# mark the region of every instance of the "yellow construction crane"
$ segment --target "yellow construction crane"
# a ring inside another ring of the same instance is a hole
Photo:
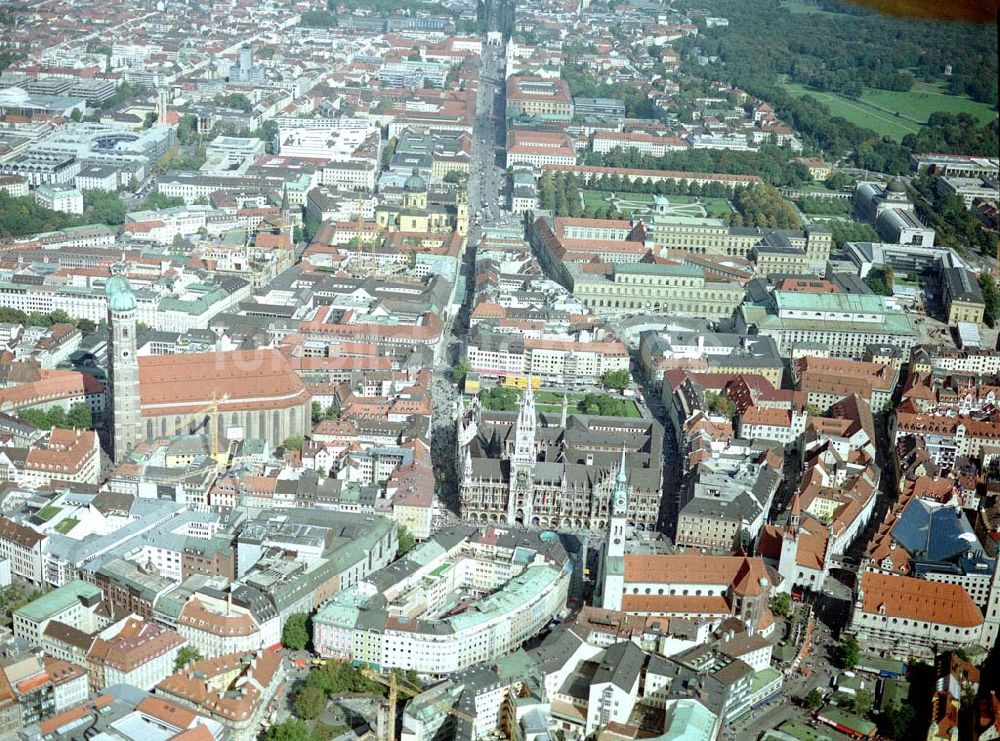
[[[181,418],[171,431],[170,436],[177,436],[183,428],[190,426],[192,422],[198,422],[208,415],[208,430],[210,453],[211,457],[218,463],[225,462],[220,457],[218,441],[218,414],[219,406],[229,399],[229,394],[217,398],[214,392],[211,403],[204,407],[188,414]]]
[[[398,699],[401,693],[409,699],[423,693],[423,689],[401,683],[394,671],[390,671],[388,677],[371,669],[362,668],[361,673],[365,677],[388,687],[388,718],[387,729],[380,741],[396,741],[396,714]],[[476,718],[440,700],[429,700],[429,704],[441,712],[460,718],[469,722],[474,722]]]

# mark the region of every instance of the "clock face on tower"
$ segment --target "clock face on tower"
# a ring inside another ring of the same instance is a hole
[[[615,509],[618,511],[623,511],[625,508],[625,497],[619,496],[615,501]]]
[[[527,485],[528,481],[528,471],[523,469],[518,471],[517,476],[517,482],[518,486],[523,488]]]

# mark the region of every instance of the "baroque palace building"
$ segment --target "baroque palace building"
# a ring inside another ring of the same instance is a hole
[[[655,531],[659,515],[662,486],[662,458],[663,428],[656,420],[569,414],[565,398],[560,415],[537,413],[530,382],[516,413],[483,411],[477,399],[458,412],[456,461],[462,518],[471,523],[496,523],[531,527],[602,531],[608,526],[608,505],[620,469],[624,466],[628,476],[629,490],[626,524],[630,531]]]

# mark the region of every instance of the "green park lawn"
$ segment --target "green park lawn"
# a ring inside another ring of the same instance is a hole
[[[905,92],[866,89],[862,95],[863,101],[898,112],[902,116],[925,123],[933,112],[944,112],[957,114],[966,113],[973,116],[983,123],[989,123],[996,115],[995,110],[988,105],[964,96],[951,95],[943,91],[940,85],[917,82],[911,91]]]
[[[829,107],[832,115],[841,117],[848,121],[899,141],[907,134],[916,133],[932,112],[968,113],[983,121],[990,121],[996,114],[988,105],[976,102],[964,96],[954,96],[942,92],[939,86],[917,83],[911,91],[905,92],[865,89],[860,100],[851,100],[838,94],[814,90],[805,86],[785,81],[783,85],[791,93],[797,95],[810,95]]]
[[[490,409],[513,411],[517,408],[520,392],[513,390],[488,389],[479,394],[485,408]],[[561,414],[563,393],[547,391],[538,391],[534,394],[536,408],[539,412],[556,415]],[[604,394],[597,391],[596,395],[617,408],[616,412],[622,416],[639,419],[642,415],[634,400],[620,397],[616,394]],[[583,412],[579,407],[579,402],[587,395],[580,393],[567,393],[568,410],[570,414]],[[493,400],[494,393],[504,397],[505,404],[499,403],[499,399]]]
[[[787,0],[781,5],[792,14],[817,14],[835,16],[840,14],[823,10],[817,6],[800,0]]]

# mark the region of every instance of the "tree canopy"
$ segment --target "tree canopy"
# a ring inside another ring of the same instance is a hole
[[[289,616],[283,628],[281,641],[284,646],[294,650],[302,650],[306,648],[310,640],[310,616],[305,613],[296,613]]]
[[[293,709],[296,716],[301,719],[306,720],[310,720],[317,717],[322,713],[326,706],[327,699],[323,691],[316,687],[307,685],[302,687],[296,694],[293,701]]]
[[[12,197],[0,190],[0,238],[25,236],[26,235],[57,230],[86,223],[80,216],[51,210],[38,205],[31,196]]]
[[[1000,291],[993,276],[985,272],[980,274],[979,281],[980,287],[984,302],[984,318],[987,324],[992,327],[995,323],[997,318],[1000,313]]]
[[[758,183],[742,189],[732,202],[738,211],[730,221],[740,226],[745,226],[788,229],[798,229],[801,224],[795,209],[781,195],[773,186],[765,183]]]
[[[116,192],[108,192],[100,190],[83,190],[85,215],[92,223],[102,223],[110,225],[118,225],[124,223],[127,213],[124,203]]]
[[[398,548],[397,555],[400,557],[409,552],[415,545],[415,539],[413,535],[405,525],[400,525],[397,530]]]
[[[602,385],[607,388],[621,390],[628,388],[631,383],[631,373],[626,369],[610,370],[602,374],[601,379]]]
[[[185,645],[180,648],[175,659],[174,670],[178,671],[182,669],[190,663],[200,661],[203,657],[197,649],[189,645]]]
[[[18,418],[40,429],[45,430],[54,428],[93,429],[94,425],[91,408],[87,402],[77,402],[72,405],[68,413],[62,406],[53,406],[43,409],[23,409],[17,412]]]
[[[864,279],[864,281],[873,292],[878,295],[889,296],[893,295],[894,273],[890,265],[883,268],[872,268]]]

